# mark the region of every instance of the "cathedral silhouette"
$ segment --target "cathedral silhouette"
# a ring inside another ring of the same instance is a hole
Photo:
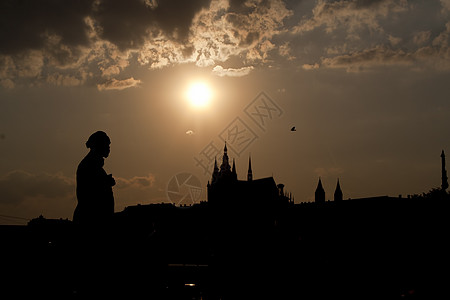
[[[215,162],[211,180],[207,184],[207,201],[212,206],[217,206],[221,207],[228,206],[248,207],[257,206],[263,207],[276,206],[283,204],[293,203],[292,199],[284,193],[284,184],[278,184],[277,186],[273,177],[269,177],[257,179],[253,179],[253,175],[251,163],[251,157],[249,157],[247,180],[238,180],[236,170],[235,161],[230,165],[226,143],[225,141],[224,152],[222,158],[222,162],[219,169],[216,159]]]

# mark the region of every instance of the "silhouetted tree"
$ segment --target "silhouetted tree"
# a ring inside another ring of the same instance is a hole
[[[433,188],[428,191],[429,192],[424,192],[421,194],[413,194],[411,197],[411,198],[416,199],[433,200],[437,200],[450,199],[450,196],[448,192],[439,188]]]

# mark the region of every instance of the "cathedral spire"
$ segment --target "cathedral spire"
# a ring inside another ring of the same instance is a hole
[[[219,169],[217,165],[217,159],[215,158],[213,171],[212,175],[211,184],[216,182],[219,175]]]
[[[315,202],[318,203],[324,203],[325,201],[325,191],[324,191],[320,177],[319,176],[319,180],[318,185],[315,192]]]
[[[447,173],[445,166],[445,157],[444,150],[442,150],[441,154],[442,172],[441,181],[442,179],[441,187],[442,191],[447,191],[445,190],[449,187]]]
[[[249,159],[248,174],[247,179],[248,181],[252,181],[253,179],[252,169],[251,164],[251,158],[249,154]]]
[[[339,201],[343,200],[343,195],[340,185],[339,178],[337,181],[336,191],[335,189],[334,196],[334,201]]]
[[[228,158],[226,142],[225,140],[224,152],[221,166],[220,167],[220,173],[223,175],[230,173],[231,169],[231,167],[229,163],[229,158]]]

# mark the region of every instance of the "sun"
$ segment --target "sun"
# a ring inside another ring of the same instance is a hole
[[[191,84],[188,88],[187,93],[187,98],[190,104],[194,107],[199,108],[203,108],[208,106],[211,100],[212,96],[212,92],[209,86],[204,82],[196,82]]]

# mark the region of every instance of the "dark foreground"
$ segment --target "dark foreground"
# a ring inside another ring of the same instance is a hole
[[[116,214],[114,225],[103,231],[80,232],[70,221],[37,219],[26,226],[5,226],[1,227],[2,265],[1,299],[85,299],[114,297],[118,299],[360,299],[450,299],[449,202],[440,200],[381,198],[370,201],[344,201],[339,204],[335,203],[295,205],[272,209],[249,208],[239,209],[212,209],[207,203],[181,208],[168,205],[151,205],[130,207]]]

